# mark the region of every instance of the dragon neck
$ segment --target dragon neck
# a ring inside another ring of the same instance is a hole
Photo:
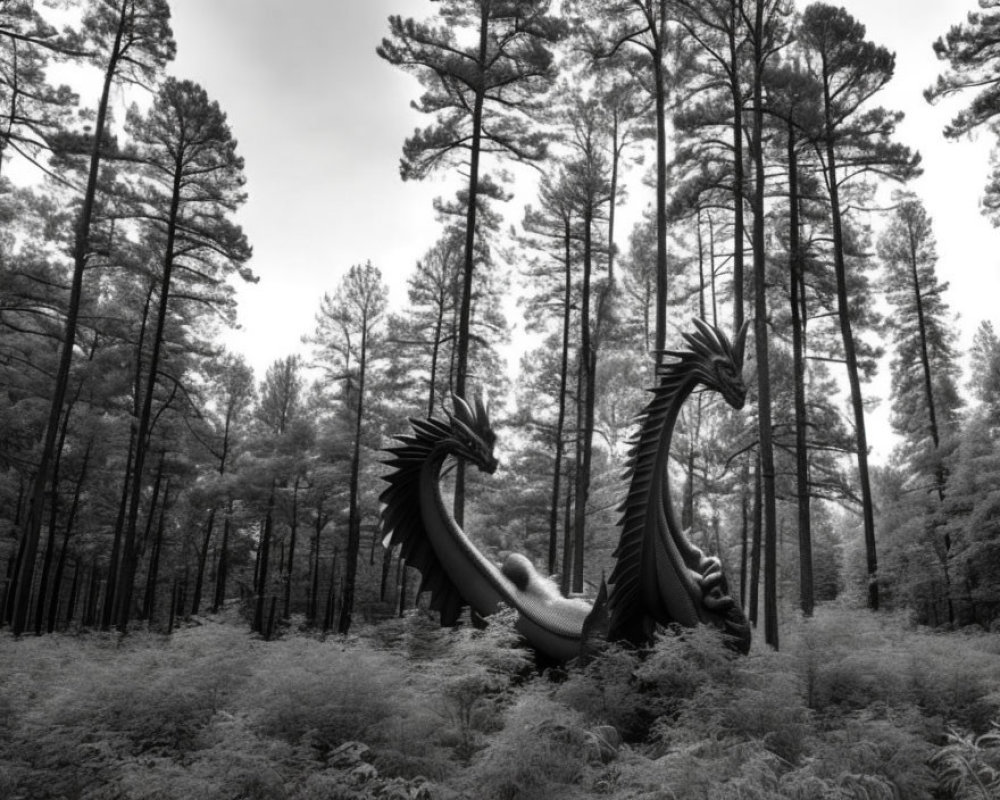
[[[644,568],[653,572],[643,581],[643,590],[649,607],[659,606],[665,598],[669,598],[669,616],[685,625],[695,625],[703,614],[696,599],[701,597],[701,590],[696,578],[704,569],[704,554],[689,542],[681,530],[671,497],[669,459],[673,435],[682,406],[700,381],[695,371],[686,362],[667,366],[653,392],[653,400],[647,405],[636,448],[633,475],[648,476],[650,480],[632,481],[630,491],[639,493],[628,500],[626,504],[644,508],[640,520],[635,520],[650,536],[646,546],[652,548],[643,559]]]
[[[442,468],[447,453],[439,448],[432,451],[421,467],[420,476],[421,511],[425,529],[449,576],[460,587],[463,597],[478,614],[485,617],[495,612],[501,602],[519,613],[518,630],[542,651],[557,659],[564,660],[578,655],[585,618],[591,609],[588,603],[563,599],[537,572],[524,556],[510,556],[501,570],[484,556],[471,541],[454,518],[442,494],[440,484]]]
[[[654,473],[654,484],[662,493],[661,503],[665,514],[665,521],[669,529],[676,534],[680,533],[680,527],[677,518],[670,489],[671,483],[669,465],[670,452],[674,431],[683,405],[698,384],[697,378],[692,375],[687,375],[668,400],[666,415],[658,436],[659,445]]]
[[[673,503],[669,465],[670,453],[674,431],[683,405],[699,383],[698,377],[689,371],[683,371],[678,376],[676,384],[672,381],[667,385],[671,388],[664,392],[663,400],[666,404],[666,414],[659,432],[650,431],[650,435],[657,435],[659,443],[655,467],[653,473],[653,484],[661,494],[660,505],[664,514],[663,520],[671,536],[672,541],[679,546],[682,555],[690,567],[695,568],[701,557],[701,552],[695,547],[685,547],[687,540],[683,535]]]
[[[498,603],[512,604],[512,592],[509,583],[496,566],[481,554],[455,519],[441,492],[441,472],[448,453],[444,446],[436,446],[421,465],[419,482],[420,508],[425,528],[433,546],[450,576],[460,576],[461,591],[474,610],[483,617],[495,613]]]

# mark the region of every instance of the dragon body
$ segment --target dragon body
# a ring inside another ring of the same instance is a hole
[[[460,398],[455,398],[455,412],[447,423],[432,419],[411,421],[412,435],[398,437],[399,446],[388,449],[393,457],[386,462],[394,471],[385,479],[390,483],[381,496],[387,546],[400,546],[403,559],[422,574],[421,591],[430,591],[431,608],[439,612],[442,625],[454,625],[466,605],[483,618],[494,613],[502,603],[518,611],[517,628],[536,650],[555,661],[566,661],[580,654],[585,623],[592,606],[584,601],[563,598],[551,583],[541,576],[526,557],[512,553],[499,569],[476,548],[454,519],[441,494],[440,479],[445,460],[450,455],[464,458],[490,474],[498,466],[492,452],[494,439],[483,404],[478,401],[471,407]]]
[[[687,350],[663,351],[651,400],[639,416],[639,430],[633,442],[629,460],[629,490],[621,507],[620,540],[614,555],[616,562],[609,579],[613,587],[609,599],[609,638],[641,643],[649,640],[656,625],[680,624],[689,628],[701,623],[715,624],[732,637],[737,648],[746,653],[750,644],[750,627],[741,609],[729,593],[727,581],[719,558],[707,556],[687,538],[677,521],[670,494],[669,453],[671,438],[683,403],[699,385],[719,392],[733,408],[743,408],[746,390],[741,376],[746,327],[739,331],[733,344],[717,329],[696,318],[695,331],[684,335]]]
[[[664,352],[652,398],[642,415],[630,459],[629,490],[622,507],[621,532],[609,597],[603,589],[594,606],[580,599],[567,599],[520,554],[511,554],[499,568],[479,551],[456,522],[441,495],[440,480],[447,457],[462,458],[488,473],[495,471],[494,436],[484,404],[479,399],[471,406],[458,396],[448,420],[411,419],[412,434],[397,437],[398,445],[388,448],[391,471],[385,478],[389,485],[381,495],[386,546],[399,546],[403,559],[422,574],[420,592],[429,591],[431,608],[439,612],[442,625],[454,625],[465,607],[486,618],[504,604],[518,612],[517,629],[539,653],[560,663],[579,656],[596,631],[606,631],[609,638],[642,643],[649,640],[656,625],[710,623],[725,629],[743,652],[749,647],[749,625],[729,593],[719,559],[706,556],[687,540],[677,523],[670,499],[668,457],[673,429],[683,402],[699,384],[720,392],[731,405],[740,408],[746,395],[741,376],[745,327],[732,346],[719,330],[695,319],[696,331],[684,336],[690,350]]]

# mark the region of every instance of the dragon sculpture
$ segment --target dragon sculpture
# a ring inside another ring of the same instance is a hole
[[[723,629],[742,653],[749,649],[750,627],[737,603],[731,598],[719,559],[706,556],[687,539],[676,522],[669,491],[668,456],[673,430],[682,404],[699,384],[719,392],[735,408],[742,407],[746,391],[741,376],[746,327],[739,331],[733,344],[717,329],[696,318],[694,332],[683,336],[690,349],[661,352],[653,398],[641,414],[630,458],[628,495],[622,505],[621,532],[609,595],[603,585],[595,603],[562,597],[553,583],[541,575],[524,555],[510,554],[499,569],[478,550],[452,516],[442,496],[439,482],[448,456],[463,459],[490,474],[498,467],[493,451],[495,439],[484,404],[479,398],[471,405],[457,395],[447,420],[411,419],[412,434],[397,437],[398,445],[389,448],[387,488],[380,494],[386,547],[399,546],[402,557],[422,574],[420,592],[429,591],[431,608],[439,612],[442,626],[455,624],[466,605],[482,618],[493,614],[502,603],[518,612],[517,629],[538,653],[555,662],[566,662],[581,655],[596,635],[641,644],[649,641],[657,625],[711,623]]]

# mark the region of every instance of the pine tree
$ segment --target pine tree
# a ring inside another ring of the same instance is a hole
[[[387,290],[377,266],[367,263],[351,267],[334,295],[325,294],[318,313],[316,331],[306,340],[314,346],[314,362],[324,370],[330,382],[339,381],[343,386],[343,402],[353,419],[353,439],[350,465],[348,534],[341,611],[338,623],[338,632],[345,634],[350,630],[354,608],[361,533],[360,477],[364,423],[370,411],[368,405],[372,368],[383,354],[383,327]]]
[[[784,44],[785,34],[782,24],[783,4],[780,0],[755,0],[752,19],[747,13],[746,21],[752,59],[752,124],[749,136],[750,159],[753,164],[753,189],[751,205],[754,216],[752,235],[754,282],[754,306],[753,325],[757,366],[759,452],[762,487],[764,539],[765,611],[765,640],[777,650],[779,643],[777,608],[777,528],[769,355],[765,236],[764,101],[763,97],[764,77],[770,60]]]
[[[873,503],[868,464],[868,445],[857,346],[851,320],[841,192],[846,181],[870,169],[906,179],[915,173],[917,161],[907,149],[891,142],[891,134],[902,115],[879,108],[861,112],[860,108],[892,78],[895,57],[889,51],[866,40],[864,27],[844,10],[820,3],[814,3],[805,9],[799,22],[798,37],[809,69],[822,87],[822,127],[815,135],[824,159],[824,178],[829,198],[833,238],[833,254],[838,312],[857,440],[857,460],[861,493],[867,566],[869,575],[868,602],[871,608],[878,609],[877,561]]]
[[[165,0],[90,0],[85,10],[76,50],[94,53],[104,71],[102,93],[98,104],[90,152],[88,176],[76,227],[73,248],[73,271],[60,353],[38,467],[33,482],[29,509],[25,518],[21,558],[15,583],[17,587],[12,624],[13,631],[18,635],[24,629],[34,572],[44,505],[45,490],[55,456],[57,434],[67,394],[83,292],[84,272],[93,254],[91,231],[100,169],[105,153],[105,132],[111,88],[117,83],[152,84],[164,66],[174,55],[175,47],[169,24],[169,9]]]
[[[223,112],[199,85],[169,77],[162,85],[147,116],[132,110],[127,124],[136,144],[137,157],[146,169],[138,200],[142,217],[148,221],[154,241],[162,247],[162,266],[158,278],[155,323],[150,342],[150,355],[136,431],[131,493],[123,542],[121,574],[115,588],[116,623],[123,632],[127,628],[136,563],[135,538],[155,392],[159,380],[171,294],[180,282],[188,293],[208,303],[223,301],[232,290],[224,284],[227,276],[237,270],[244,279],[253,280],[253,274],[243,266],[252,253],[240,228],[229,217],[243,201],[243,163]]]
[[[653,335],[653,349],[663,350],[666,342],[667,304],[667,100],[670,89],[670,65],[668,61],[670,41],[668,1],[664,0],[575,0],[566,4],[566,9],[573,17],[585,50],[596,60],[613,60],[625,71],[640,77],[639,81],[651,99],[654,113],[656,153],[655,180],[655,291]]]
[[[878,253],[885,266],[884,285],[888,300],[895,312],[886,318],[896,348],[892,364],[892,424],[897,433],[902,436],[911,459],[924,460],[923,468],[931,467],[925,460],[941,449],[942,441],[955,433],[961,401],[957,390],[958,365],[954,345],[953,323],[943,296],[949,286],[939,282],[935,270],[937,258],[932,222],[920,200],[912,194],[898,194],[896,206],[878,243]],[[936,477],[938,495],[944,496],[943,465],[939,463],[930,469]]]
[[[416,75],[428,91],[413,105],[423,113],[436,115],[436,124],[415,132],[405,143],[401,169],[403,179],[420,178],[443,167],[458,165],[467,170],[466,215],[463,275],[456,346],[455,394],[466,396],[469,366],[470,328],[474,279],[478,201],[481,193],[493,189],[492,196],[499,197],[493,184],[481,183],[481,155],[490,154],[519,161],[537,161],[545,155],[547,136],[541,131],[531,129],[527,116],[553,81],[555,61],[549,46],[562,36],[563,25],[548,14],[550,0],[444,0],[438,3],[442,28],[393,15],[389,19],[391,38],[384,39],[377,51],[382,58]],[[455,515],[460,525],[464,518],[464,468],[456,472]],[[459,33],[469,33],[468,45]]]
[[[1000,39],[1000,0],[979,0],[980,12],[969,11],[965,24],[954,25],[945,36],[936,40],[933,46],[938,59],[949,63],[950,69],[938,77],[934,85],[925,90],[924,96],[929,102],[974,89],[975,95],[967,107],[958,113],[944,130],[944,136],[954,139],[970,135],[985,126],[997,134],[996,120],[1000,112],[1000,78],[996,44]],[[982,212],[990,217],[994,225],[1000,225],[1000,163],[995,160],[987,181]]]
[[[79,100],[68,86],[53,87],[46,79],[46,70],[53,55],[69,55],[67,44],[52,25],[48,24],[29,1],[7,1],[0,8],[0,121],[0,171],[12,152],[42,167],[37,158],[42,151],[54,149],[67,138],[62,135],[72,107]]]

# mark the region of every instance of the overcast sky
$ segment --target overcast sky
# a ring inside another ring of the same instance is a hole
[[[425,0],[171,0],[178,55],[171,72],[201,83],[226,111],[246,162],[249,199],[239,218],[254,247],[253,269],[262,280],[239,291],[241,331],[230,339],[234,348],[245,352],[260,375],[272,360],[301,350],[300,337],[309,331],[323,291],[333,291],[348,266],[371,259],[393,288],[393,300],[402,302],[405,277],[439,232],[430,203],[435,196],[452,194],[453,186],[440,179],[404,184],[397,173],[402,141],[426,119],[408,107],[420,90],[416,80],[378,58],[374,49],[386,32],[389,13],[427,18],[437,6]],[[923,153],[925,175],[913,184],[935,219],[941,278],[950,282],[949,304],[961,317],[963,347],[982,318],[997,320],[996,298],[1000,297],[1000,235],[978,213],[978,203],[988,166],[989,134],[972,143],[946,143],[939,131],[964,100],[930,107],[921,96],[941,69],[930,43],[977,6],[974,0],[846,0],[843,5],[868,27],[868,38],[897,52],[896,77],[879,98],[882,105],[907,112],[897,138]],[[887,448],[883,412],[875,416],[875,450]],[[644,190],[632,175],[632,195],[641,197]],[[887,384],[880,382],[874,390],[884,396]]]

